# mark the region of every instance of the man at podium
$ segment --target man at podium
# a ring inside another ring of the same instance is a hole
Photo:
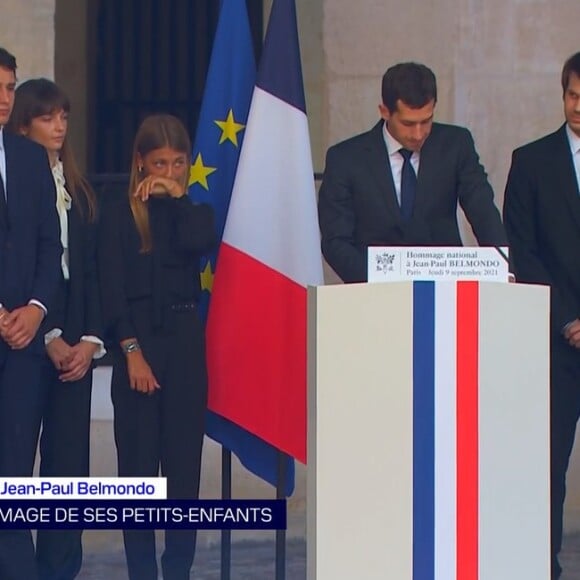
[[[369,131],[338,144],[328,150],[324,175],[319,195],[319,219],[322,237],[322,251],[329,264],[345,282],[359,282],[367,280],[367,248],[374,245],[397,246],[462,246],[457,219],[457,204],[461,205],[480,245],[489,246],[506,246],[506,237],[499,213],[493,201],[493,192],[478,156],[470,132],[464,128],[434,122],[434,111],[437,99],[436,79],[432,71],[422,64],[402,63],[388,69],[382,79],[382,102],[379,106],[381,120]]]
[[[562,528],[566,473],[580,413],[580,52],[567,59],[562,72],[562,84],[565,122],[557,131],[514,151],[505,193],[504,216],[510,243],[512,262],[518,281],[551,286],[551,494],[552,578],[557,580],[561,573],[558,557],[562,541]]]

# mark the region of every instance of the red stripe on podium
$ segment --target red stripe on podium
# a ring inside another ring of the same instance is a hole
[[[457,580],[478,580],[478,500],[479,496],[478,479],[478,344],[479,318],[479,286],[477,282],[457,282],[457,289]]]

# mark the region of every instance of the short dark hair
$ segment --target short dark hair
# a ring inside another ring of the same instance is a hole
[[[0,47],[0,67],[2,67],[12,71],[15,75],[17,66],[15,57],[4,48]]]
[[[565,93],[569,85],[570,77],[573,72],[576,76],[580,77],[580,52],[577,52],[568,58],[565,63],[563,67],[561,79],[562,88],[564,93]]]
[[[420,108],[426,105],[431,101],[437,101],[437,94],[436,79],[434,73],[426,65],[411,62],[394,65],[387,70],[382,79],[382,102],[391,113],[397,109],[397,101],[400,100],[411,108]]]

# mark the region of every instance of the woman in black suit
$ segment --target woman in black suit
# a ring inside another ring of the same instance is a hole
[[[56,301],[48,309],[48,314],[43,324],[46,351],[49,359],[45,371],[47,398],[43,415],[40,476],[89,476],[89,441],[92,376],[92,360],[104,355],[96,259],[96,228],[97,208],[95,194],[80,173],[67,140],[68,119],[70,104],[68,98],[56,84],[46,79],[32,79],[20,85],[16,91],[15,103],[9,127],[12,131],[26,136],[46,147],[57,191],[57,208],[61,229],[61,241],[64,249],[61,260],[61,282]],[[52,531],[42,530],[37,535],[37,559],[40,580],[72,580],[79,572],[82,560],[81,530]]]
[[[110,204],[103,210],[99,246],[99,266],[104,317],[114,339],[112,390],[115,434],[119,476],[148,477],[157,476],[160,468],[167,481],[168,499],[194,499],[198,497],[207,390],[204,333],[196,310],[200,292],[199,257],[216,243],[212,211],[209,205],[192,203],[187,194],[191,146],[186,130],[177,118],[167,115],[153,115],[143,121],[135,137],[128,197]],[[193,530],[166,530],[162,567],[164,580],[188,580],[194,556],[196,535]],[[154,531],[124,530],[124,540],[130,580],[158,580]]]

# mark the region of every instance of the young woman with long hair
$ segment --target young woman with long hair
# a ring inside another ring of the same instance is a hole
[[[46,397],[42,422],[40,475],[48,477],[61,476],[76,477],[89,476],[89,447],[92,362],[104,353],[96,254],[97,230],[97,201],[93,190],[79,171],[67,137],[70,102],[65,93],[52,81],[41,78],[26,81],[17,87],[14,107],[8,128],[14,132],[23,135],[45,147],[49,158],[57,193],[56,205],[60,223],[63,251],[61,259],[61,282],[55,303],[48,306],[48,314],[43,323],[45,348],[48,358],[44,374]],[[39,530],[36,552],[40,580],[72,580],[79,572],[82,561],[81,530]]]
[[[103,212],[99,246],[99,264],[105,321],[114,339],[112,393],[119,476],[152,477],[161,472],[167,479],[168,499],[194,499],[198,497],[207,390],[204,332],[197,313],[197,304],[200,293],[199,260],[216,242],[212,211],[209,205],[192,203],[187,194],[191,149],[187,132],[179,120],[169,115],[152,115],[143,121],[135,137],[128,198],[107,205]],[[194,530],[166,530],[165,549],[161,560],[164,580],[188,580],[194,556],[196,535]],[[124,541],[130,580],[158,580],[154,531],[124,530]]]

